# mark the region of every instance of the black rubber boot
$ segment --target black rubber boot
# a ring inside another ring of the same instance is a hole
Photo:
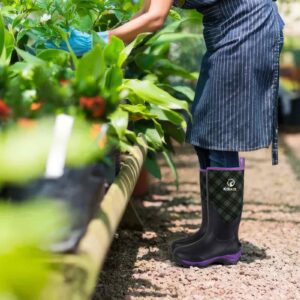
[[[207,186],[208,208],[208,227],[203,237],[194,243],[176,248],[173,253],[173,258],[177,264],[186,267],[194,266],[205,267],[215,263],[232,264],[236,264],[239,260],[241,256],[241,243],[239,242],[238,231],[242,213],[243,203],[244,177],[245,159],[240,159],[240,167],[236,168],[207,168]]]
[[[202,222],[199,230],[192,235],[175,241],[171,243],[170,247],[171,249],[171,254],[178,247],[190,244],[195,242],[200,239],[204,235],[207,228],[208,219],[207,214],[207,193],[206,189],[207,181],[207,171],[201,169],[200,172],[200,188],[201,196],[202,216]]]

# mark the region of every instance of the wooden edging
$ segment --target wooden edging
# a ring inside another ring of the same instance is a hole
[[[106,194],[100,205],[98,217],[90,223],[86,234],[80,243],[76,254],[61,255],[52,263],[57,267],[53,274],[51,285],[46,289],[41,298],[44,299],[52,299],[85,300],[90,299],[96,284],[98,275],[103,265],[108,251],[131,196],[145,159],[147,151],[147,146],[145,141],[139,137],[139,145],[135,146],[130,154],[126,156],[122,163],[121,169],[118,175]]]

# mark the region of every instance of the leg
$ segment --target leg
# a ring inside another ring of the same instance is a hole
[[[227,168],[234,167],[238,167],[239,165],[239,156],[238,152],[234,151],[226,151],[212,150],[201,148],[196,146],[195,149],[196,152],[198,157],[200,168],[204,170],[208,168],[209,167],[223,167]]]
[[[239,156],[238,152],[232,151],[225,151],[209,150],[209,167],[215,167],[232,168],[239,167]]]
[[[195,147],[196,152],[199,160],[200,168],[199,174],[200,180],[201,199],[202,213],[202,220],[201,224],[200,229],[196,231],[193,235],[177,240],[171,243],[171,244],[170,250],[172,254],[174,250],[179,247],[190,244],[197,241],[198,240],[204,235],[207,227],[208,222],[207,213],[207,204],[206,181],[206,169],[209,165],[209,150],[197,147]]]
[[[208,224],[204,235],[194,243],[179,247],[174,250],[173,255],[174,260],[180,265],[185,266],[207,266],[215,262],[221,262],[231,264],[237,263],[241,255],[241,245],[239,241],[238,234],[239,223],[240,223],[243,204],[244,163],[244,158],[239,162],[237,152],[209,151],[209,167],[207,167],[207,203]]]
[[[195,150],[198,157],[200,168],[200,185],[201,195],[202,217],[202,222],[199,230],[192,235],[172,242],[171,247],[171,252],[175,251],[175,248],[193,243],[201,239],[205,232],[207,228],[208,221],[207,204],[207,195],[206,188],[207,178],[206,180],[207,171],[206,171],[208,167],[237,167],[239,164],[239,157],[238,152],[222,151],[210,150],[202,148],[196,146]]]
[[[210,150],[202,148],[195,146],[195,150],[198,157],[199,164],[201,169],[204,170],[206,170],[210,165]]]

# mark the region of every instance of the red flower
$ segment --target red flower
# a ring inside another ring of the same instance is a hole
[[[9,116],[11,112],[11,111],[7,104],[1,99],[0,100],[0,119],[7,119]]]
[[[31,111],[36,111],[38,110],[42,107],[42,103],[40,102],[35,102],[31,104]]]
[[[69,80],[65,79],[61,79],[60,82],[61,85],[64,86],[68,84],[69,84]]]
[[[84,97],[84,96],[80,98],[80,106],[85,109],[91,112],[92,116],[96,118],[101,117],[104,115],[106,103],[105,99],[99,96],[91,97]]]

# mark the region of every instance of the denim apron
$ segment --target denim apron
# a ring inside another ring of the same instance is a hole
[[[195,8],[203,14],[204,37],[207,51],[203,58],[200,75],[197,85],[195,97],[192,107],[193,120],[189,122],[187,132],[187,141],[196,146],[207,149],[225,151],[248,151],[269,147],[272,143],[272,161],[274,165],[278,164],[278,97],[279,75],[279,57],[283,42],[283,22],[278,13],[276,4],[271,0],[175,0],[173,5],[183,8]]]

